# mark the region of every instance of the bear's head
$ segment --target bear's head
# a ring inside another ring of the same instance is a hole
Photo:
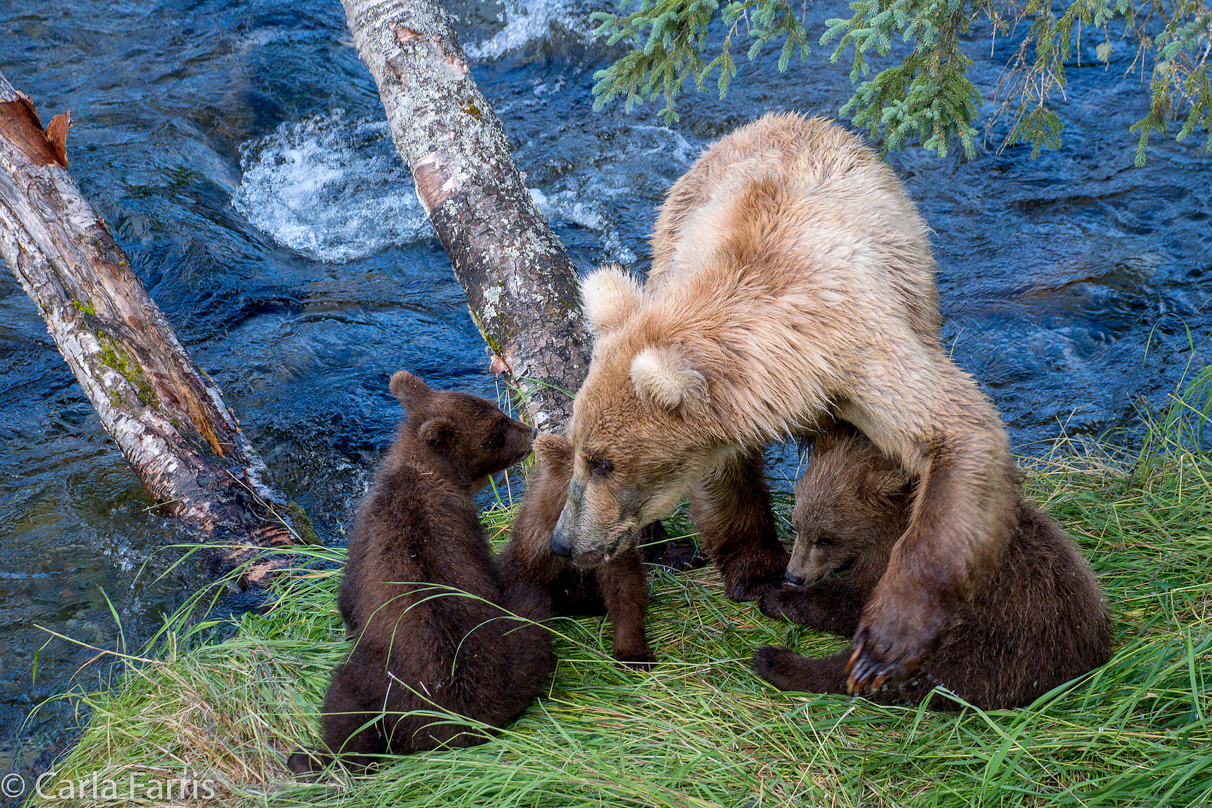
[[[390,390],[407,412],[409,417],[401,427],[395,451],[405,452],[411,457],[442,464],[464,479],[473,492],[487,481],[488,476],[508,468],[529,454],[537,430],[506,415],[491,401],[461,392],[432,390],[418,377],[404,371],[398,371],[391,377]]]
[[[587,379],[576,396],[569,434],[574,451],[567,499],[552,537],[552,550],[589,569],[632,547],[638,529],[670,513],[691,486],[713,465],[734,449],[714,430],[708,376],[691,343],[663,332],[657,316],[643,310],[643,294],[637,282],[621,270],[609,266],[590,275],[582,285],[586,314],[595,338],[593,359]]]
[[[882,569],[892,546],[908,525],[912,492],[911,478],[896,462],[879,452],[866,437],[839,430],[816,438],[811,464],[796,484],[793,516],[796,538],[787,569],[787,582],[799,585],[810,584],[849,565],[866,554],[873,554],[871,565]]]

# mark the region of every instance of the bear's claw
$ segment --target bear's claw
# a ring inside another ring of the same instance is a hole
[[[847,692],[851,694],[874,693],[888,681],[898,682],[906,680],[916,672],[926,654],[920,652],[901,659],[889,659],[890,645],[886,646],[882,654],[874,651],[874,644],[867,629],[860,629],[855,638],[853,651],[846,666],[848,677],[846,683]]]
[[[908,680],[939,647],[957,622],[958,599],[941,597],[924,585],[894,588],[889,594],[878,591],[864,607],[863,617],[854,636],[853,651],[846,666],[848,692],[855,694],[873,692],[886,682],[896,683]],[[891,573],[886,572],[882,587]]]

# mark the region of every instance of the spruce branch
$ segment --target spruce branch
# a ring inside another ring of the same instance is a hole
[[[1002,119],[1010,124],[999,148],[1018,143],[1031,144],[1033,157],[1060,145],[1063,125],[1053,105],[1067,93],[1066,65],[1081,54],[1082,37],[1095,37],[1097,58],[1110,66],[1113,47],[1109,23],[1119,20],[1120,37],[1136,42],[1136,56],[1125,72],[1149,75],[1150,112],[1130,128],[1140,136],[1136,162],[1143,163],[1151,134],[1172,135],[1181,142],[1199,130],[1209,135],[1203,147],[1212,151],[1212,88],[1209,83],[1209,61],[1212,56],[1212,15],[1207,0],[1075,0],[1060,6],[1046,0],[851,0],[849,17],[828,18],[819,45],[833,44],[832,64],[848,56],[854,93],[839,111],[888,149],[901,149],[913,143],[945,156],[957,140],[967,155],[973,157],[982,96],[967,74],[972,61],[960,48],[960,37],[978,17],[992,22],[994,37],[1023,35],[1019,45],[989,97],[999,105],[983,123],[987,132]],[[724,97],[737,70],[732,48],[747,42],[746,55],[751,61],[776,44],[779,71],[811,51],[804,23],[806,0],[621,0],[617,13],[595,12],[599,35],[632,48],[610,67],[595,74],[595,109],[623,96],[628,112],[640,101],[664,100],[660,114],[668,121],[678,120],[676,102],[691,81],[700,92],[714,75],[718,96]],[[895,41],[912,45],[898,63],[886,64]],[[707,54],[713,30],[724,34],[718,53]],[[1181,126],[1169,125],[1181,116]]]

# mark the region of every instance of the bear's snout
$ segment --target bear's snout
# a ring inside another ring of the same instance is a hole
[[[552,551],[557,555],[566,558],[571,558],[572,554],[572,549],[571,542],[568,536],[557,527],[552,534],[550,544]]]
[[[806,578],[788,569],[785,573],[785,581],[789,584],[796,586],[803,586],[806,582]]]

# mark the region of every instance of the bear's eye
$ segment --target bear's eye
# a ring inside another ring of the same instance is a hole
[[[832,546],[834,543],[833,539],[827,536],[821,536],[816,540],[815,544],[818,546]]]
[[[586,462],[592,474],[600,477],[605,476],[613,470],[613,466],[610,461],[597,455],[586,455]]]
[[[484,448],[499,448],[504,445],[506,439],[507,423],[503,420],[498,422],[496,429],[484,439],[481,445]]]

